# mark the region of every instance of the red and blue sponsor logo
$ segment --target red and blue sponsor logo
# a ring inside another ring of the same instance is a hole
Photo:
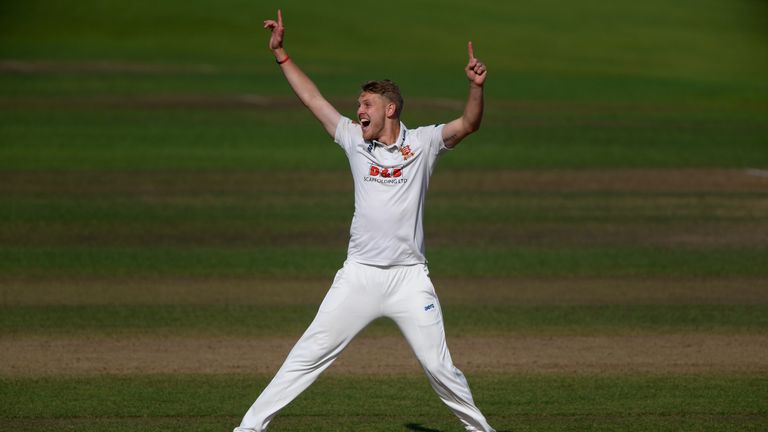
[[[381,168],[372,164],[369,171],[369,176],[375,177],[379,176],[385,178],[397,178],[402,176],[402,168]]]

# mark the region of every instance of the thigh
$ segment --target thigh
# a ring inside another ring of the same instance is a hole
[[[424,265],[409,266],[406,272],[398,278],[400,282],[395,295],[388,299],[388,315],[398,322],[422,326],[430,326],[435,324],[442,323],[442,314],[440,303],[429,275],[428,268]]]
[[[411,272],[403,280],[403,284],[396,297],[393,301],[392,307],[389,315],[396,323],[406,338],[410,346],[421,360],[425,357],[436,353],[444,349],[445,341],[442,310],[433,285],[429,276],[426,266],[414,266]]]
[[[358,265],[346,263],[337,273],[331,286],[322,302],[314,319],[305,333],[304,338],[311,338],[317,343],[333,346],[350,339],[377,317],[377,308],[376,299],[366,293],[364,268]]]

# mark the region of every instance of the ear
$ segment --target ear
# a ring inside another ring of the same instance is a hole
[[[392,102],[391,102],[387,104],[386,112],[386,116],[389,118],[393,118],[395,116],[396,110],[396,104]]]

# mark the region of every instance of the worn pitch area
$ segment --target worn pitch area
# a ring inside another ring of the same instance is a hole
[[[531,171],[452,172],[450,178],[436,174],[427,204],[439,211],[447,193],[481,191],[490,194],[457,203],[468,210],[514,202],[512,210],[497,209],[497,214],[515,216],[471,229],[460,220],[448,224],[441,217],[427,228],[427,245],[534,245],[551,247],[631,244],[706,250],[715,247],[759,249],[764,244],[767,208],[764,195],[768,181],[761,171],[692,169],[685,170]],[[481,327],[454,333],[448,316],[448,342],[456,364],[467,372],[654,372],[658,373],[761,372],[768,370],[768,338],[759,329],[710,331],[687,328],[596,330],[568,332],[485,332]],[[293,329],[272,334],[193,334],[189,331],[163,330],[106,331],[90,329],[50,334],[39,331],[13,331],[0,335],[0,376],[32,376],[164,373],[274,373],[299,335]],[[65,273],[4,275],[0,284],[3,307],[76,307],[163,305],[253,305],[276,308],[319,304],[331,279],[323,275],[216,275],[198,276],[138,274],[122,275]],[[768,302],[765,280],[761,274],[703,276],[670,274],[658,276],[567,276],[523,275],[480,277],[452,277],[437,275],[433,278],[443,305],[547,306],[612,305],[762,305]],[[142,231],[172,232],[185,224],[184,215],[202,206],[217,205],[217,196],[269,197],[261,205],[289,209],[296,205],[291,197],[266,195],[271,190],[249,173],[144,174],[74,172],[57,174],[1,173],[0,189],[8,198],[30,196],[43,201],[58,196],[82,201],[83,205],[117,192],[128,208],[148,202],[189,209],[173,214],[169,224],[140,226]],[[395,332],[364,331],[328,372],[335,374],[385,374],[420,373],[420,368],[405,341]],[[1,232],[7,245],[34,245],[37,238],[64,245],[86,241],[93,246],[130,245],[136,234],[106,220],[103,232],[94,223],[59,227],[46,222],[9,225]],[[322,200],[335,200],[327,193],[348,195],[349,179],[321,172],[326,180],[308,184],[286,174],[282,179],[287,189],[310,194],[323,193]],[[215,218],[191,231],[172,238],[152,237],[138,239],[179,246],[209,244],[221,235]],[[329,231],[340,245],[348,225],[348,210],[331,229],[295,233],[293,224],[283,235],[298,245],[326,243]],[[249,245],[270,243],[257,227],[242,229],[224,244]],[[532,220],[548,214],[548,207],[561,213],[546,225]],[[592,209],[602,201],[605,208]]]
[[[768,335],[754,335],[672,334],[668,335],[583,336],[468,336],[449,338],[449,347],[456,364],[467,373],[527,373],[538,372],[599,373],[723,373],[741,372],[768,373]],[[235,337],[133,336],[121,337],[99,336],[20,336],[0,338],[0,375],[20,377],[25,376],[182,373],[217,374],[221,373],[274,374],[296,340],[292,337],[239,338]],[[334,374],[389,375],[419,373],[420,368],[403,338],[394,336],[376,337],[363,337],[356,338],[328,372]]]

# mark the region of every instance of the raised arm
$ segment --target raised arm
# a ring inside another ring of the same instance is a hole
[[[301,101],[313,114],[320,122],[329,135],[334,137],[337,125],[341,116],[337,110],[323,97],[316,86],[288,55],[283,46],[284,30],[282,12],[278,10],[277,20],[264,20],[264,28],[271,31],[269,47],[273,52],[274,56],[289,84]]]
[[[446,147],[451,148],[456,146],[465,137],[479,129],[483,114],[483,87],[487,74],[486,65],[474,57],[472,41],[468,42],[468,49],[469,61],[465,69],[466,74],[469,81],[469,92],[467,102],[462,116],[446,124],[443,129],[442,137]]]

